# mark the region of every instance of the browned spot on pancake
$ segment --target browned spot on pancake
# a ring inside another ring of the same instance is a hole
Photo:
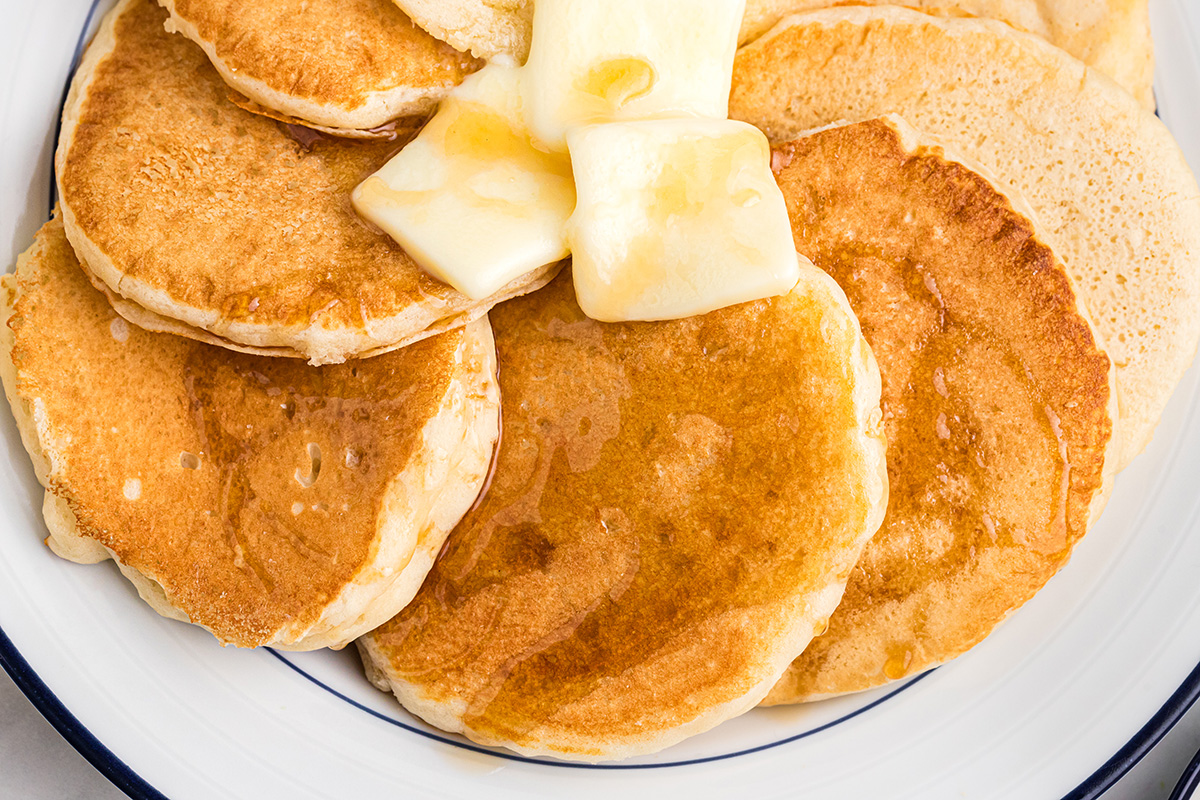
[[[867,547],[825,635],[814,641],[768,698],[772,703],[861,689],[925,669],[971,648],[1012,610],[1025,602],[1061,567],[1088,526],[1094,502],[1102,490],[1106,448],[1111,437],[1109,359],[1098,347],[1061,265],[1033,229],[985,179],[932,148],[908,149],[888,120],[880,120],[824,131],[776,148],[776,174],[789,206],[797,248],[842,285],[874,350],[882,375],[891,503],[883,527]]]
[[[181,338],[113,324],[117,315],[84,276],[56,218],[43,229],[35,270],[20,275],[20,295],[12,322],[19,396],[39,406],[44,417],[43,446],[55,463],[50,490],[68,502],[78,518],[79,532],[111,549],[121,561],[164,585],[173,604],[225,641],[244,646],[259,644],[286,624],[314,622],[329,601],[374,558],[381,506],[388,485],[422,447],[421,431],[456,378],[455,360],[464,332],[449,333],[367,361],[313,369],[296,360],[247,356]]]
[[[407,87],[417,90],[456,85],[483,63],[437,40],[415,26],[391,0],[279,0],[251,3],[236,0],[172,0],[176,13],[195,27],[201,39],[213,45],[218,58],[239,75],[258,79],[277,92],[350,110],[361,106],[373,93]]]
[[[494,482],[481,503],[463,520],[413,605],[369,637],[389,672],[421,709],[450,708],[474,739],[595,757],[654,741],[722,704],[735,703],[772,674],[771,661],[812,635],[814,608],[833,608],[838,582],[873,523],[872,505],[882,497],[878,442],[866,433],[870,388],[854,324],[822,280],[810,278],[792,295],[668,323],[605,325],[583,317],[566,274],[545,290],[492,311],[500,363],[504,429]]]

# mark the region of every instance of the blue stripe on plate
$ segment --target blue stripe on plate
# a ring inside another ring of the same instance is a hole
[[[167,798],[137,774],[93,735],[63,704],[40,678],[16,648],[4,632],[0,629],[0,665],[33,704],[70,744],[119,789],[136,800],[167,800]]]
[[[884,696],[854,711],[832,721],[806,731],[776,741],[750,748],[718,755],[681,761],[646,764],[623,764],[619,763],[591,764],[525,757],[424,730],[400,720],[378,712],[359,703],[331,687],[296,665],[276,650],[267,648],[268,652],[291,669],[322,689],[353,707],[387,723],[423,737],[459,748],[507,760],[561,768],[601,770],[638,770],[659,769],[695,765],[725,760],[761,752],[803,739],[834,727],[875,708],[906,690],[932,674],[934,670],[921,674]]]
[[[73,77],[79,65],[85,45],[88,41],[88,36],[97,11],[101,4],[101,0],[92,0],[91,4],[76,42],[71,61],[67,79],[62,90],[60,102],[60,112],[65,105]],[[52,168],[50,179],[49,208],[49,213],[52,217],[57,201],[57,187]],[[53,142],[54,146],[52,152],[57,153],[61,130],[61,113],[56,121]]]

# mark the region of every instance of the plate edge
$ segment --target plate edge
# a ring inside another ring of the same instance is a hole
[[[75,717],[37,674],[0,627],[0,665],[37,710],[73,748],[117,788],[134,800],[169,800],[156,789],[110,750]]]

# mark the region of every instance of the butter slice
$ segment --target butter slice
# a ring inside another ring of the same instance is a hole
[[[727,118],[733,63],[746,0],[537,0],[534,13],[532,45],[527,65],[529,123],[534,134],[547,148],[560,150],[566,147],[566,131],[573,126],[605,122],[685,115],[722,119]]]
[[[797,284],[800,268],[785,202],[770,168],[770,149],[765,135],[752,125],[730,120],[673,119],[608,124],[575,129],[568,136],[579,199],[568,229],[577,299],[585,314],[600,321],[663,320],[697,315],[735,304],[786,293]]]
[[[563,228],[576,202],[570,160],[535,148],[523,119],[519,69],[494,63],[471,76],[442,102],[439,110],[414,141],[353,191],[352,202],[358,213],[395,239],[422,268],[474,300],[486,299],[522,275],[568,256]]]

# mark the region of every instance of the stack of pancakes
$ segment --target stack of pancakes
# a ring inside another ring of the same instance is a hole
[[[489,57],[523,58],[532,1],[327,0],[120,0],[90,46],[69,91],[55,164],[60,208],[4,282],[3,384],[43,487],[50,549],[82,564],[111,559],[158,613],[206,627],[222,643],[310,650],[358,642],[368,677],[432,725],[525,753],[596,762],[656,751],[764,703],[791,703],[862,690],[912,675],[964,653],[1047,583],[1101,513],[1115,474],[1143,449],[1200,339],[1200,191],[1171,137],[1153,114],[1146,0],[957,0],[896,6],[799,0],[749,0],[734,77],[730,113],[768,133],[798,252],[814,262],[789,294],[672,322],[601,324],[582,315],[564,264],[530,273],[478,302],[427,276],[399,246],[353,213],[349,191],[397,152],[448,91]]]

